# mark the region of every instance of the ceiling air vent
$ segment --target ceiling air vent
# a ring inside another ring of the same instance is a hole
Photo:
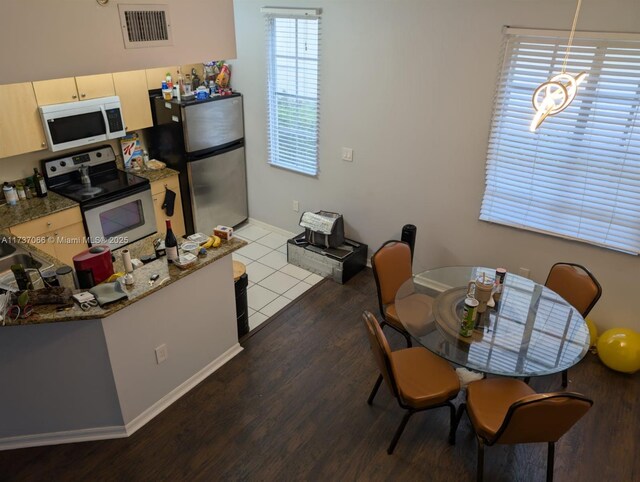
[[[125,48],[143,48],[173,45],[171,31],[171,27],[169,17],[168,5],[150,5],[118,4]]]

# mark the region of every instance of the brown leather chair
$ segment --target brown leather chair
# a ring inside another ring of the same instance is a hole
[[[370,406],[383,379],[400,406],[407,410],[387,450],[388,454],[392,453],[411,415],[417,412],[445,406],[450,407],[450,422],[449,443],[454,444],[457,421],[455,407],[451,402],[457,395],[460,389],[458,377],[452,367],[443,359],[421,347],[408,348],[392,352],[380,325],[373,314],[365,310],[363,317],[372,351],[380,373],[367,402]]]
[[[402,324],[398,317],[394,304],[397,291],[404,282],[412,277],[412,271],[411,250],[408,244],[401,241],[390,240],[384,243],[372,257],[371,262],[377,289],[380,313],[383,319],[381,326],[387,325],[405,337],[408,347],[412,347],[411,337]]]
[[[593,405],[593,401],[580,394],[569,392],[561,392],[537,394],[523,381],[505,378],[491,378],[472,382],[467,388],[467,411],[476,434],[478,446],[477,473],[477,480],[482,482],[484,469],[484,445],[491,445],[548,442],[547,481],[553,481],[553,471],[555,442],[571,428]],[[461,404],[461,413],[464,408]]]
[[[602,289],[600,284],[588,269],[578,264],[561,262],[553,265],[548,275],[545,286],[556,292],[575,308],[585,318],[600,298],[602,293]],[[568,377],[567,370],[562,371],[562,387],[568,386]]]
[[[544,285],[559,294],[568,302],[580,312],[585,318],[595,305],[601,296],[602,292],[601,286],[597,280],[589,270],[583,266],[572,263],[566,263],[562,262],[553,265]]]

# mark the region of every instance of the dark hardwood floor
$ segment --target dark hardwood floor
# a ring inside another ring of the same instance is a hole
[[[463,417],[455,446],[447,445],[448,413],[445,408],[412,416],[393,456],[385,452],[403,413],[383,384],[372,407],[365,403],[377,375],[360,316],[364,309],[376,310],[375,285],[369,269],[342,286],[330,281],[322,282],[244,342],[243,352],[129,438],[0,452],[0,480],[128,480],[258,480],[262,481],[305,480],[409,480],[458,481],[475,480],[476,446],[468,419]],[[594,408],[556,446],[556,481],[640,481],[640,410],[640,375],[630,376],[609,371],[591,354],[569,372],[571,390],[583,392],[595,400]],[[491,446],[486,450],[485,481],[543,481],[546,468],[546,445]],[[532,386],[539,391],[559,389],[560,375],[532,380]],[[395,349],[404,346],[401,337],[388,333]]]

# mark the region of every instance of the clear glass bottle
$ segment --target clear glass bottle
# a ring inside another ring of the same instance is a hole
[[[19,200],[26,200],[26,195],[24,186],[21,182],[17,182],[16,184],[16,188],[17,194]]]

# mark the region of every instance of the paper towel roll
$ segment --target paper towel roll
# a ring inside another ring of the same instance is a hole
[[[134,269],[133,266],[131,259],[130,250],[126,249],[122,251],[122,256],[124,267],[126,273],[132,273]]]

